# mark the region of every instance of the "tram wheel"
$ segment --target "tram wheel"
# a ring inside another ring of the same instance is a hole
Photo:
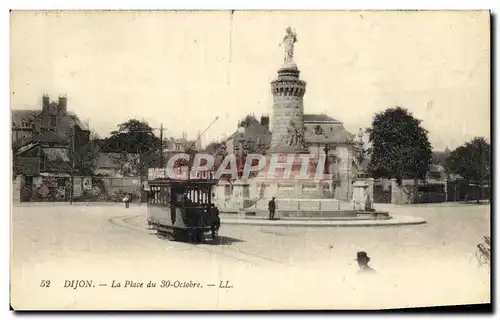
[[[189,235],[189,239],[191,242],[200,243],[202,242],[202,234],[199,232],[198,232],[194,231],[196,232],[190,232]]]
[[[203,239],[203,238],[202,234],[198,233],[197,233],[195,237],[195,242],[198,243],[202,243]]]
[[[167,233],[166,235],[165,233],[165,238],[170,241],[175,241],[175,235],[171,234],[172,233]]]

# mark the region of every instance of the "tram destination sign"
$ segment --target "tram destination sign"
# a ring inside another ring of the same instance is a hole
[[[165,179],[169,179],[188,180],[192,179],[197,180],[213,180],[216,176],[216,172],[212,170],[201,170],[197,171],[195,170],[189,171],[188,167],[176,167],[171,169],[165,168],[148,168],[148,180]]]

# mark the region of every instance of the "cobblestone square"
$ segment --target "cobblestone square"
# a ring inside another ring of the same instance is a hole
[[[478,245],[489,232],[490,205],[454,204],[407,206],[378,205],[378,208],[390,211],[392,215],[418,216],[425,219],[428,223],[414,226],[341,228],[221,225],[219,243],[213,244],[208,241],[199,245],[166,241],[148,232],[145,221],[146,206],[133,205],[127,210],[121,204],[89,204],[31,204],[14,207],[12,215],[12,301],[14,307],[31,308],[140,308],[181,309],[197,308],[220,309],[257,308],[271,304],[277,308],[378,308],[410,305],[475,303],[489,301],[489,274],[487,266],[479,267],[475,254]],[[217,284],[199,289],[158,289],[110,288],[112,280],[127,282],[198,281],[204,285]],[[367,251],[378,274],[373,280],[359,279],[355,257],[358,250]],[[107,287],[87,288],[64,288],[65,280],[90,280],[94,285],[105,283]],[[92,294],[96,290],[109,290],[110,294],[105,296]],[[228,281],[233,288],[218,288],[221,281]],[[51,281],[50,288],[40,288],[41,280]],[[154,295],[139,290],[161,290]]]

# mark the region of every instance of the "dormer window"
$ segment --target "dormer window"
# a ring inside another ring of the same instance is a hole
[[[22,120],[21,123],[21,128],[28,128],[28,124],[26,120]]]
[[[52,114],[56,114],[57,112],[57,106],[53,104],[52,103],[49,107],[49,113]]]
[[[320,135],[323,134],[323,130],[321,126],[319,125],[317,125],[314,130],[314,131],[316,135]]]

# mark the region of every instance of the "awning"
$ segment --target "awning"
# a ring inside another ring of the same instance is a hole
[[[39,176],[47,177],[51,177],[66,178],[70,178],[71,176],[70,174],[66,173],[51,173],[43,172],[39,174],[41,175]]]

